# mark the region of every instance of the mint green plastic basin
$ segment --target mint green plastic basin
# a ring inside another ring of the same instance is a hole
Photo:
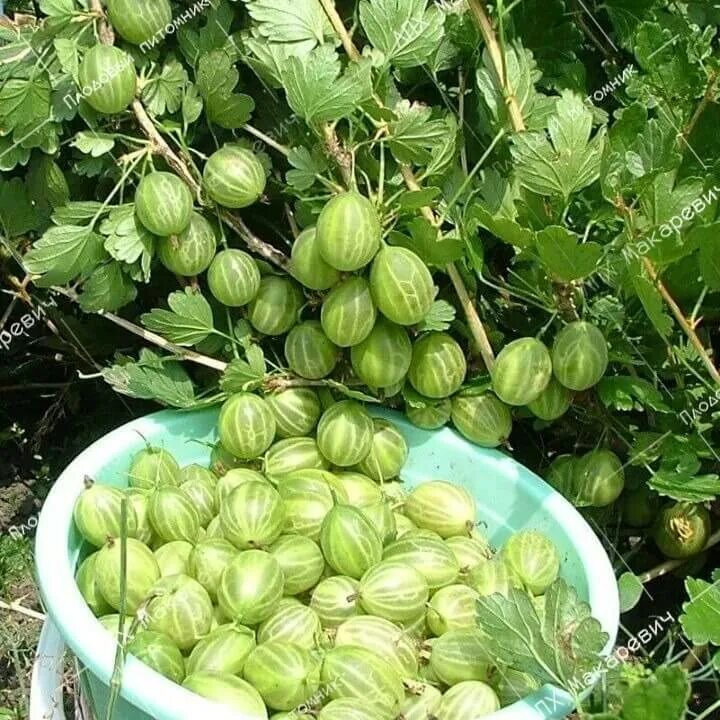
[[[121,487],[127,484],[126,477],[132,455],[144,447],[143,438],[172,452],[181,464],[208,463],[209,449],[203,442],[214,443],[218,409],[189,412],[163,411],[131,422],[106,435],[77,457],[59,477],[46,501],[39,521],[36,539],[36,561],[39,584],[47,611],[66,643],[84,667],[83,681],[99,720],[104,720],[115,654],[115,640],[94,617],[75,584],[74,571],[84,543],[73,525],[72,510],[86,475],[102,483]],[[409,424],[401,415],[381,410],[373,410],[398,424],[410,444],[410,457],[403,477],[410,486],[432,479],[448,479],[471,490],[478,502],[480,520],[484,522],[493,545],[500,546],[509,534],[523,528],[535,528],[550,535],[562,554],[562,576],[575,586],[610,636],[609,649],[615,642],[619,620],[619,604],[613,570],[598,539],[576,510],[544,481],[507,456],[469,444],[450,429],[427,433]],[[228,712],[178,686],[130,656],[124,671],[121,698],[116,707],[114,720],[197,720],[201,718],[248,720],[236,712]],[[549,720],[565,717],[572,709],[572,702],[567,693],[547,685],[537,693],[492,715],[492,720]]]

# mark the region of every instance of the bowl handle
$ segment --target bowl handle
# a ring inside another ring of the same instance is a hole
[[[46,620],[41,631],[38,647],[32,672],[29,715],[29,720],[65,720],[66,716],[63,711],[63,676],[65,648],[63,640],[51,621]]]

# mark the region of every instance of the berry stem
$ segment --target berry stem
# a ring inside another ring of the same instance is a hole
[[[165,350],[174,354],[180,359],[188,361],[223,372],[227,369],[228,364],[224,362],[171,343],[160,336],[145,329],[110,312],[102,311],[98,314],[124,329]],[[52,288],[74,302],[79,302],[78,296],[74,291],[59,287]]]

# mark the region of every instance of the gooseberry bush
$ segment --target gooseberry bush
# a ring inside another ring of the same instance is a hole
[[[639,631],[652,614],[678,617],[655,649],[635,647],[631,662],[602,670],[607,681],[581,712],[629,720],[657,706],[670,717],[717,712],[708,699],[718,637],[716,576],[718,471],[716,409],[720,378],[716,360],[720,279],[717,9],[710,3],[544,1],[487,4],[479,0],[201,0],[197,1],[43,0],[10,4],[0,26],[0,219],[3,261],[21,303],[62,303],[57,331],[75,338],[81,327],[122,329],[122,344],[101,375],[120,393],[184,410],[223,402],[221,440],[212,462],[219,477],[236,461],[261,457],[277,473],[298,455],[319,461],[310,444],[297,446],[329,408],[316,430],[323,456],[336,467],[355,467],[380,482],[396,477],[402,462],[384,445],[371,447],[373,432],[358,403],[380,403],[402,411],[419,428],[453,427],[471,442],[508,452],[546,478],[583,512],[616,560],[623,607]],[[156,449],[138,460],[139,488],[176,468]],[[317,542],[328,495],[318,477],[313,517],[305,517]],[[508,584],[506,567],[492,565],[476,582]],[[177,492],[161,500],[184,513]],[[198,482],[193,504],[203,506],[203,485]],[[299,503],[291,484],[283,503]],[[463,607],[460,595],[436,600]],[[669,711],[664,693],[682,699]],[[103,505],[113,512],[118,500],[107,495]],[[242,417],[253,432],[237,431]],[[357,517],[336,520],[353,528]]]

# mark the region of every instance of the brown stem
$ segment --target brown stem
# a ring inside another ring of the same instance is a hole
[[[710,103],[713,99],[715,88],[719,75],[718,71],[714,70],[710,74],[705,92],[703,97],[688,123],[682,132],[681,139],[687,141],[700,118]]]
[[[0,319],[0,331],[4,328],[13,311],[16,304],[21,297],[22,293],[26,295],[26,288],[31,279],[30,274],[27,274],[21,283],[17,283],[15,278],[11,279],[16,288],[15,294],[3,315]]]
[[[682,667],[688,672],[690,672],[703,662],[702,658],[707,652],[709,645],[705,644],[703,645],[694,645],[689,651],[682,663]]]
[[[228,364],[224,362],[182,347],[168,341],[156,334],[148,331],[112,313],[106,312],[97,313],[120,327],[167,351],[172,353],[182,359],[213,369],[223,372],[227,369]]]
[[[686,335],[688,337],[698,353],[700,358],[713,380],[720,386],[720,375],[711,358],[710,353],[705,347],[697,334],[693,325],[689,323],[682,310],[669,292],[660,278],[657,270],[651,260],[646,256],[642,257],[643,265],[679,324]]]
[[[143,132],[151,142],[151,148],[154,153],[162,156],[170,167],[181,177],[197,196],[200,191],[200,184],[184,162],[177,156],[164,138],[160,134],[141,101],[136,98],[132,104],[133,111]]]
[[[223,222],[237,232],[248,248],[269,262],[286,271],[289,271],[290,263],[290,259],[278,249],[262,240],[256,235],[250,229],[239,216],[237,216],[226,210],[220,210],[220,216]]]
[[[447,264],[446,270],[452,282],[466,316],[472,334],[488,371],[492,369],[495,359],[494,353],[487,334],[473,302],[469,295],[463,279],[454,263]],[[414,192],[421,189],[411,169],[406,166],[401,166],[401,171],[407,187]],[[434,225],[437,222],[432,211],[429,207],[424,207],[421,211],[426,219]]]
[[[46,620],[46,616],[43,614],[28,608],[26,608],[17,602],[7,603],[3,601],[0,601],[0,609],[18,613],[30,618],[42,621]]]
[[[345,148],[335,132],[334,128],[329,124],[325,124],[322,129],[326,148],[328,155],[332,158],[339,169],[343,179],[346,188],[351,189],[354,184],[354,180],[352,170],[352,157]]]
[[[114,30],[111,25],[107,22],[105,12],[100,1],[101,0],[90,0],[90,7],[94,14],[98,15],[99,21],[99,38],[103,44],[110,45],[114,44],[115,40]]]
[[[495,35],[494,29],[488,14],[485,4],[482,0],[466,0],[472,15],[479,28],[489,52],[495,71],[503,89],[512,126],[515,132],[523,132],[526,128],[520,107],[505,71],[505,64],[502,51]]]
[[[222,372],[226,370],[228,363],[198,353],[170,342],[164,338],[110,312],[102,311],[97,314],[106,318],[116,325],[141,338],[185,360]],[[74,291],[59,287],[52,288],[74,302],[78,302],[78,296]]]
[[[320,3],[335,31],[342,43],[346,53],[354,61],[359,61],[361,57],[360,53],[354,43],[335,7],[334,0],[320,0]]]

